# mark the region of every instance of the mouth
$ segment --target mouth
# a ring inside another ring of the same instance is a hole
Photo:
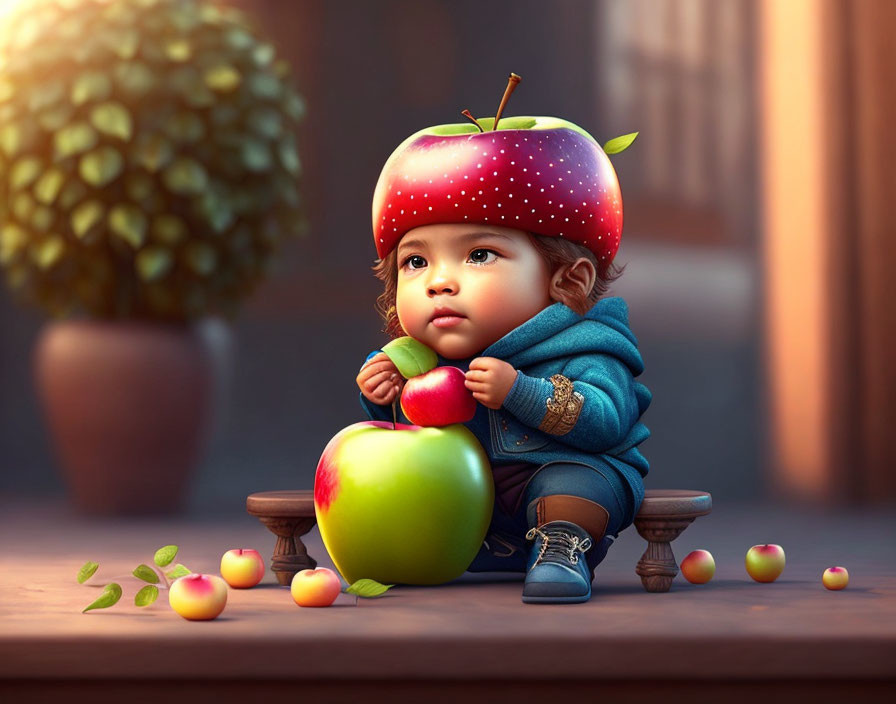
[[[461,323],[466,317],[457,312],[447,308],[437,308],[430,321],[436,328],[445,328],[452,327]]]

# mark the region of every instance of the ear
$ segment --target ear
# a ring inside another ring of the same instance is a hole
[[[596,280],[597,274],[595,266],[589,259],[583,257],[578,259],[571,264],[560,267],[552,277],[549,292],[552,299],[556,301],[565,301],[568,296],[579,294],[584,297],[590,293]]]

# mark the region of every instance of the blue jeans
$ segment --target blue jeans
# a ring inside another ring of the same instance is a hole
[[[599,470],[587,465],[576,463],[550,463],[539,467],[532,464],[532,470],[515,505],[508,513],[506,502],[500,502],[497,496],[490,525],[486,537],[486,543],[467,571],[525,571],[528,551],[525,534],[534,524],[534,515],[526,510],[530,503],[541,497],[559,494],[568,494],[591,500],[605,508],[609,515],[605,536],[598,540],[584,555],[591,571],[604,559],[617,534],[633,521],[634,501],[629,495],[629,505],[622,506],[617,495],[624,482],[614,477],[618,483],[615,491],[609,479]]]

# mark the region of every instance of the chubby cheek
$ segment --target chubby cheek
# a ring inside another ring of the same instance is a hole
[[[421,297],[419,293],[414,291],[413,286],[408,284],[399,284],[396,294],[396,311],[402,327],[407,334],[418,339],[425,332],[431,313],[432,304],[428,301],[426,296]]]
[[[537,314],[552,302],[549,297],[536,289],[532,286],[514,290],[512,295],[508,295],[508,289],[494,289],[479,296],[476,309],[477,317],[482,324],[483,332],[487,329],[487,336],[491,338],[489,344],[499,339]]]

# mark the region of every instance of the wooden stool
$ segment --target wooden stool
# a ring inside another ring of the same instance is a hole
[[[682,490],[647,490],[640,509],[634,520],[637,531],[649,544],[637,565],[636,570],[647,592],[668,592],[679,569],[670,545],[695,518],[710,513],[712,506],[711,495],[705,492]]]
[[[316,521],[312,490],[303,491],[272,491],[255,493],[248,496],[246,505],[248,514],[258,517],[277,537],[271,567],[281,585],[289,586],[294,575],[303,569],[314,569],[318,563],[309,556],[301,538],[310,531]]]
[[[710,513],[712,505],[710,493],[682,490],[647,490],[639,512],[634,521],[637,531],[649,544],[635,569],[647,592],[667,592],[679,570],[670,545],[695,518]],[[272,561],[272,569],[281,585],[289,585],[295,573],[303,569],[316,567],[317,562],[309,556],[301,538],[316,524],[312,491],[308,490],[259,492],[247,497],[247,511],[258,518],[278,537]]]

